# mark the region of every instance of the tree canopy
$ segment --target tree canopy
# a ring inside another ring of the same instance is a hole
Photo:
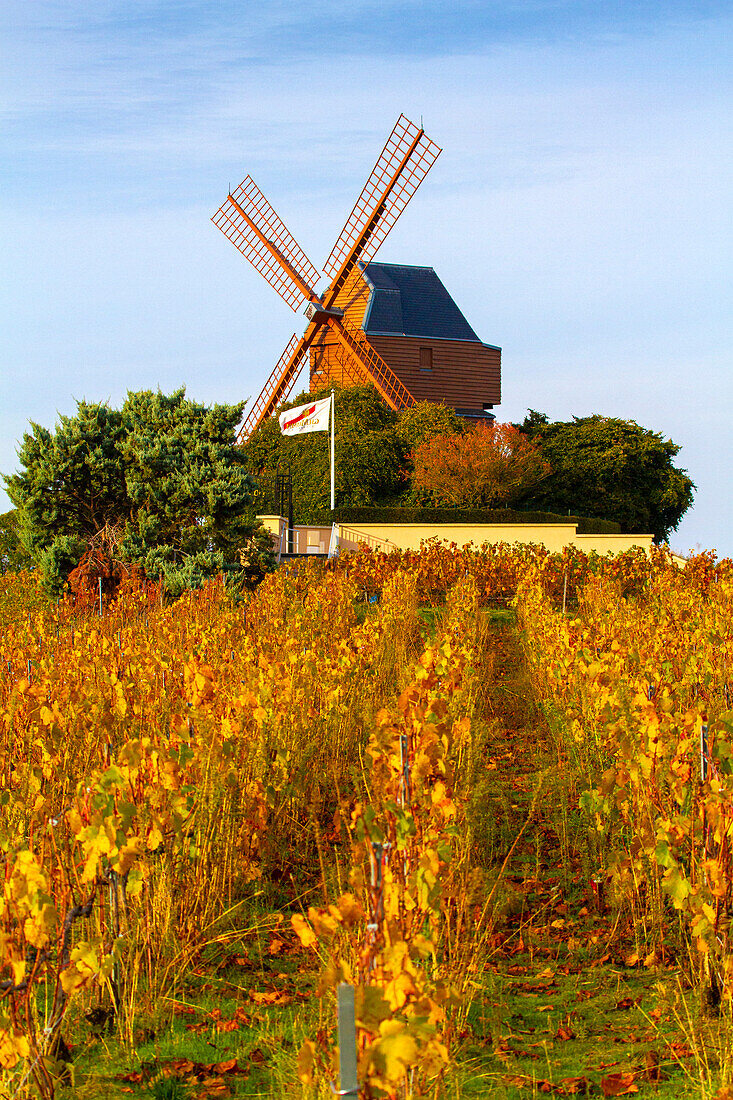
[[[101,403],[79,402],[76,416],[61,416],[54,432],[32,422],[19,450],[20,472],[5,478],[9,496],[17,509],[21,540],[41,568],[48,588],[58,588],[101,532],[107,532],[122,560],[139,564],[152,577],[164,576],[169,590],[176,591],[218,571],[238,566],[240,549],[252,533],[251,505],[253,482],[247,472],[241,449],[235,446],[235,429],[241,418],[243,405],[203,405],[186,399],[183,388],[169,396],[148,391],[130,393],[119,411]]]
[[[450,407],[425,401],[420,401],[398,414],[397,431],[406,448],[413,450],[427,440],[440,436],[463,434],[467,429],[467,423]]]
[[[398,415],[386,405],[372,386],[337,390],[335,404],[335,455],[337,501],[358,505],[365,505],[396,495],[404,486],[405,447],[396,430]],[[277,417],[267,419],[245,443],[242,450],[249,469],[258,480],[268,481],[279,471],[292,473],[295,522],[305,522],[330,508],[330,433],[319,432],[293,437],[282,436]],[[281,407],[281,411],[327,397],[331,392],[329,387],[314,393],[302,393]]]
[[[529,489],[534,489],[551,470],[542,455],[539,445],[511,424],[487,424],[479,422],[457,433],[426,438],[415,449],[411,493],[418,503],[428,503],[438,506],[490,507],[519,500]]]
[[[545,415],[531,411],[522,425],[472,425],[446,406],[422,401],[398,414],[386,406],[372,386],[336,390],[336,507],[440,505],[453,507],[490,508],[498,504],[617,522],[625,533],[651,533],[658,542],[666,539],[692,502],[694,485],[686,472],[673,465],[679,446],[632,421],[596,416],[551,424]],[[296,523],[323,521],[329,512],[329,440],[327,432],[284,438],[276,418],[270,418],[251,436],[242,449],[248,468],[258,482],[267,482],[277,472],[292,474]],[[314,393],[302,393],[281,408],[291,408],[329,395],[329,387]]]
[[[423,401],[400,413],[389,408],[371,385],[349,388],[336,388],[335,407],[336,495],[337,505],[360,506],[396,503],[409,497],[413,449],[425,439],[437,435],[463,432],[465,423],[450,407]],[[330,505],[330,470],[329,435],[323,431],[289,438],[281,434],[277,418],[267,419],[242,447],[248,467],[258,481],[267,482],[278,472],[292,473],[295,522],[308,522],[328,512]],[[327,397],[332,389],[328,387],[313,393],[301,393],[280,407],[280,411]]]
[[[0,574],[9,571],[17,571],[29,567],[32,563],[32,558],[23,544],[19,532],[18,515],[14,509],[0,515]]]
[[[539,445],[552,473],[526,495],[531,506],[558,512],[570,512],[616,521],[624,532],[649,532],[657,542],[666,541],[692,503],[695,486],[686,471],[672,465],[680,448],[669,439],[632,421],[595,415],[566,422],[550,422],[545,414],[530,410],[520,430]]]

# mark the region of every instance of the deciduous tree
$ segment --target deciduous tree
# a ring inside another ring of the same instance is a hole
[[[475,507],[514,502],[549,474],[549,466],[542,456],[539,446],[510,424],[485,424],[480,422],[458,433],[425,439],[414,452],[413,493],[418,502],[438,505]]]
[[[531,409],[521,428],[522,432],[541,446],[542,453],[553,472],[528,495],[533,506],[559,512],[568,512],[617,521],[626,533],[652,533],[657,542],[666,541],[692,503],[695,486],[685,470],[674,467],[673,460],[681,449],[669,439],[632,421],[595,415],[566,422],[549,422],[548,417]]]

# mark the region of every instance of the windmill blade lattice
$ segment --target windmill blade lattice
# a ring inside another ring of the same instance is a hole
[[[274,288],[296,313],[305,300],[313,300],[316,296],[313,289],[319,280],[319,273],[249,175],[234,192],[230,194],[211,220]]]
[[[241,442],[254,432],[259,425],[277,406],[281,402],[286,399],[307,358],[311,340],[304,337],[299,338],[294,333],[274,368],[269,378],[249,412],[241,427],[237,436],[237,442]]]
[[[367,262],[372,258],[441,152],[440,147],[428,138],[420,127],[401,115],[385,145],[324,267],[324,273],[330,278],[336,276],[344,263],[348,261],[352,252],[351,264],[360,261]]]
[[[371,383],[371,379],[360,360],[356,358],[351,350],[346,350],[342,344],[338,344],[338,348],[331,348],[331,354],[337,366],[339,376],[338,381],[342,386],[350,388],[362,386],[366,383]],[[325,383],[325,379],[318,379],[323,370],[319,365],[318,350],[316,354],[311,373],[311,382],[318,383],[318,388]]]
[[[364,338],[363,333],[344,318],[334,322],[332,329],[339,341],[360,369],[366,380],[372,383],[391,407],[398,411],[415,405],[415,399],[384,360]]]

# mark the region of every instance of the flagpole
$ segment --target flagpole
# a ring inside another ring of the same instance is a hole
[[[335,506],[335,414],[334,391],[332,388],[331,395],[331,446],[330,450],[331,466],[331,510],[333,513]]]

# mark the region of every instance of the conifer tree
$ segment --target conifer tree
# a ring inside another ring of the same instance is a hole
[[[186,399],[183,388],[169,396],[148,391],[129,394],[120,411],[101,403],[79,402],[76,417],[61,416],[54,432],[33,423],[19,450],[20,472],[5,479],[9,496],[17,508],[22,541],[41,568],[47,589],[57,590],[101,531],[110,532],[122,560],[140,565],[151,578],[162,574],[171,593],[221,571],[238,569],[240,549],[252,535],[252,480],[246,472],[242,451],[235,445],[235,429],[241,418],[243,405],[203,405]]]

